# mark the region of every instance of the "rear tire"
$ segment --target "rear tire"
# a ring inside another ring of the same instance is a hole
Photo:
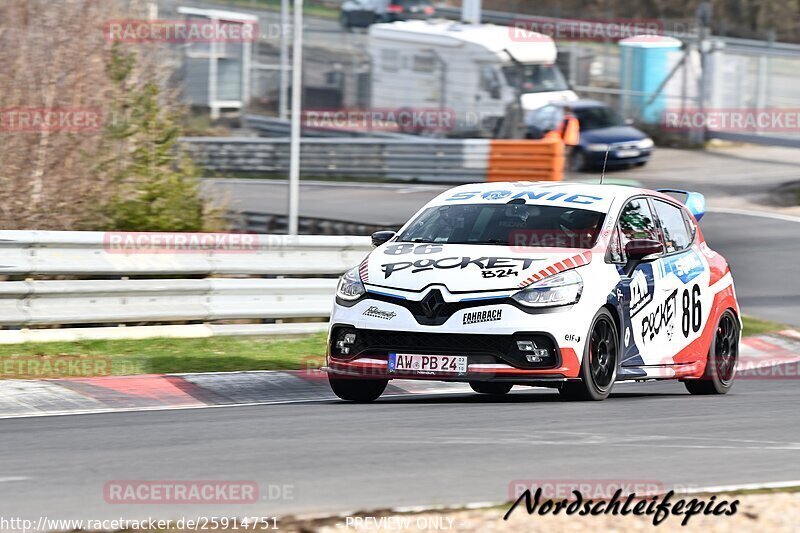
[[[571,401],[599,401],[607,398],[613,387],[617,372],[617,363],[619,355],[619,338],[616,325],[609,311],[603,307],[596,315],[589,330],[582,360],[580,374],[580,381],[564,383],[558,390],[563,399]]]
[[[726,310],[721,316],[717,325],[713,341],[709,348],[709,352],[703,377],[697,380],[685,380],[684,384],[689,393],[695,395],[719,395],[726,394],[732,386],[735,378],[735,369],[738,358],[739,323],[732,311]]]
[[[348,14],[345,12],[341,12],[340,15],[340,24],[342,28],[346,31],[350,31],[351,27],[350,19]]]
[[[385,389],[388,383],[388,379],[363,379],[344,377],[336,377],[330,374],[328,375],[331,388],[336,396],[343,400],[352,401],[362,403],[372,402],[381,396]]]
[[[512,383],[484,382],[470,382],[469,385],[476,393],[498,396],[506,395],[512,389],[513,385]]]

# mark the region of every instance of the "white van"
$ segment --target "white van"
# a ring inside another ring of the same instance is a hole
[[[368,49],[372,62],[371,101],[372,109],[434,109],[449,110],[456,121],[452,132],[463,134],[494,135],[512,104],[519,100],[522,112],[531,111],[552,102],[578,99],[555,64],[557,51],[552,38],[528,31],[521,37],[520,30],[489,24],[468,24],[439,20],[409,21],[373,25],[369,28]]]

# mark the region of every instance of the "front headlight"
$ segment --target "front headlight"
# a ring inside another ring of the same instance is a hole
[[[645,149],[652,148],[654,145],[654,141],[650,138],[645,138],[639,142],[637,146],[641,149]]]
[[[604,152],[609,149],[609,145],[607,144],[589,144],[587,147],[589,151],[598,152]]]
[[[355,267],[344,274],[341,278],[337,287],[336,295],[340,298],[347,301],[352,301],[356,300],[365,294],[366,291],[361,281],[358,267]]]
[[[583,285],[582,279],[576,270],[569,270],[560,274],[549,277],[539,282],[535,283],[513,295],[512,298],[520,304],[530,307],[546,307],[567,305],[576,303],[581,296]]]

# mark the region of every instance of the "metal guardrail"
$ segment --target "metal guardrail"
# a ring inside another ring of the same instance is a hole
[[[443,140],[426,138],[400,139],[370,138],[302,138],[300,173],[305,177],[372,177],[390,180],[461,183],[486,180],[490,139]],[[180,139],[193,159],[208,170],[218,172],[239,172],[286,175],[289,167],[289,138],[188,137]]]
[[[800,148],[800,138],[770,134],[747,133],[707,130],[704,136],[709,139],[715,139],[728,141],[771,146],[779,146],[793,148]]]
[[[337,275],[361,261],[370,249],[369,237],[303,235],[299,236],[248,234],[228,236],[228,243],[238,239],[242,244],[232,244],[229,249],[198,249],[173,251],[165,236],[192,235],[183,234],[88,232],[0,231],[0,276],[74,276],[79,277],[176,275],[180,276],[217,275],[301,275],[305,276]],[[124,250],[125,242],[131,242],[138,237],[140,242],[149,243],[146,251],[141,244],[139,250]]]
[[[83,338],[139,338],[149,336],[192,336],[194,331],[201,331],[203,335],[230,334],[294,333],[324,329],[324,319],[330,314],[332,298],[339,274],[359,263],[372,247],[368,237],[252,235],[225,235],[225,246],[189,245],[193,238],[198,241],[202,234],[0,231],[0,275],[8,280],[0,282],[0,326],[18,328],[63,326],[58,332],[50,331],[41,338],[56,340]],[[163,326],[164,323],[222,321],[257,321],[252,324],[231,324],[224,328],[203,328],[197,324]],[[0,343],[30,340],[17,329],[0,329]],[[127,325],[125,329],[97,325]],[[39,279],[45,277],[80,279]]]
[[[399,230],[399,225],[379,225],[301,216],[298,221],[299,234],[334,235],[368,235],[378,231],[388,230],[393,231]],[[249,211],[235,211],[224,215],[230,227],[239,231],[257,233],[288,233],[288,216]]]

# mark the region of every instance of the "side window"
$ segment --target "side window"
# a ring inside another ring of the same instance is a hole
[[[645,198],[637,198],[629,202],[623,209],[620,216],[619,226],[622,238],[622,250],[631,239],[650,239],[660,241],[660,236],[653,215],[648,202]]]
[[[436,69],[436,57],[432,54],[428,54],[424,55],[414,55],[412,61],[412,70],[416,72],[429,73],[433,73]]]
[[[612,232],[609,242],[608,249],[608,260],[614,263],[623,263],[625,260],[625,255],[622,247],[619,228],[615,227]]]
[[[676,252],[688,248],[691,243],[691,235],[687,227],[681,208],[666,202],[654,200],[655,211],[661,224],[667,253]]]
[[[500,91],[502,86],[496,71],[493,66],[482,66],[480,69],[480,89],[490,94],[493,99],[499,99],[501,95]]]

